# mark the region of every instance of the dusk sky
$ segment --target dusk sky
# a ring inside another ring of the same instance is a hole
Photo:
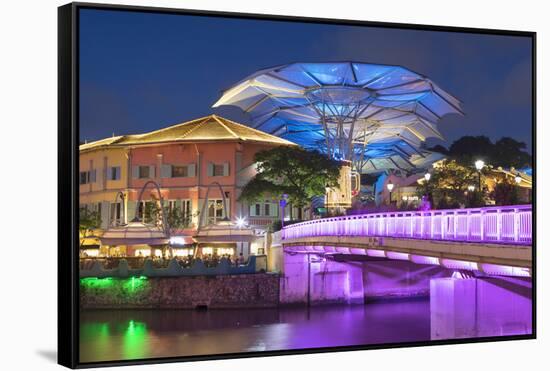
[[[507,135],[526,143],[530,151],[532,118],[531,43],[530,38],[365,27],[232,19],[178,15],[97,10],[82,10],[80,16],[80,139],[90,141],[116,135],[146,132],[214,113],[244,123],[250,120],[236,108],[226,107],[211,109],[212,104],[221,96],[221,92],[259,69],[295,62],[350,61],[401,65],[426,76],[463,102],[465,116],[453,115],[444,117],[437,126],[446,139],[445,145],[464,135],[488,135],[493,141]]]

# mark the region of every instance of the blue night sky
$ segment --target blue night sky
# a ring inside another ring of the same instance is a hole
[[[447,140],[445,146],[463,135],[486,135],[494,140],[506,135],[527,143],[531,151],[531,98],[531,42],[530,38],[381,28],[235,19],[86,9],[80,15],[80,140],[94,140],[115,135],[141,133],[214,113],[241,122],[248,122],[247,117],[234,107],[210,108],[224,90],[259,69],[294,62],[351,61],[400,65],[427,76],[441,87],[461,100],[466,116],[453,115],[444,117],[437,126]]]

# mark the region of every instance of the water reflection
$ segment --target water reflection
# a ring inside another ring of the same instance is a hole
[[[371,303],[355,306],[333,306],[305,308],[212,310],[205,311],[183,310],[101,310],[81,312],[80,335],[80,350],[81,362],[86,362],[232,353],[255,351],[299,349],[421,341],[440,339],[529,334],[532,330],[531,281],[514,278],[501,278],[467,279],[439,278],[431,281],[430,298]]]
[[[308,310],[303,308],[213,310],[205,311],[173,310],[85,311],[81,313],[80,355],[83,362],[138,359],[160,357],[218,354],[253,351],[297,349],[430,340],[430,311],[428,299],[405,302],[372,303],[362,306],[315,307]]]

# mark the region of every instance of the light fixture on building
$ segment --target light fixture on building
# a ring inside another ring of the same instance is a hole
[[[238,229],[245,227],[247,223],[247,222],[246,218],[242,217],[237,217],[236,221],[236,225]]]
[[[474,185],[470,185],[466,188],[468,188],[468,191],[473,192],[475,190],[475,186]]]
[[[478,171],[481,171],[485,165],[484,161],[482,160],[479,160],[475,161],[475,166]]]
[[[428,183],[429,179],[430,181],[431,175],[430,173],[426,173],[424,176],[425,179]]]
[[[519,175],[515,177],[515,180],[516,184],[520,185],[519,184],[521,183],[522,179]]]

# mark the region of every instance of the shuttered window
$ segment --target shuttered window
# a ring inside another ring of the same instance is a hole
[[[195,164],[177,165],[163,164],[161,167],[161,178],[170,178],[191,177],[195,177]]]
[[[80,185],[83,185],[88,183],[88,172],[86,171],[82,171],[84,172],[80,172]]]
[[[96,171],[95,169],[93,170],[80,172],[79,181],[79,183],[80,185],[92,183],[96,182]]]
[[[172,177],[188,177],[188,167],[186,166],[176,166],[174,165],[170,168],[172,168],[172,172],[171,173]]]
[[[154,178],[155,176],[155,166],[151,165],[136,165],[138,166],[133,166],[132,171],[132,177],[135,179],[143,179]]]
[[[115,166],[113,167],[109,167],[107,173],[107,179],[110,180],[120,180],[121,176],[121,170],[120,166]]]
[[[208,176],[228,176],[229,174],[229,162],[224,162],[226,163],[219,164],[209,163],[208,166]]]

